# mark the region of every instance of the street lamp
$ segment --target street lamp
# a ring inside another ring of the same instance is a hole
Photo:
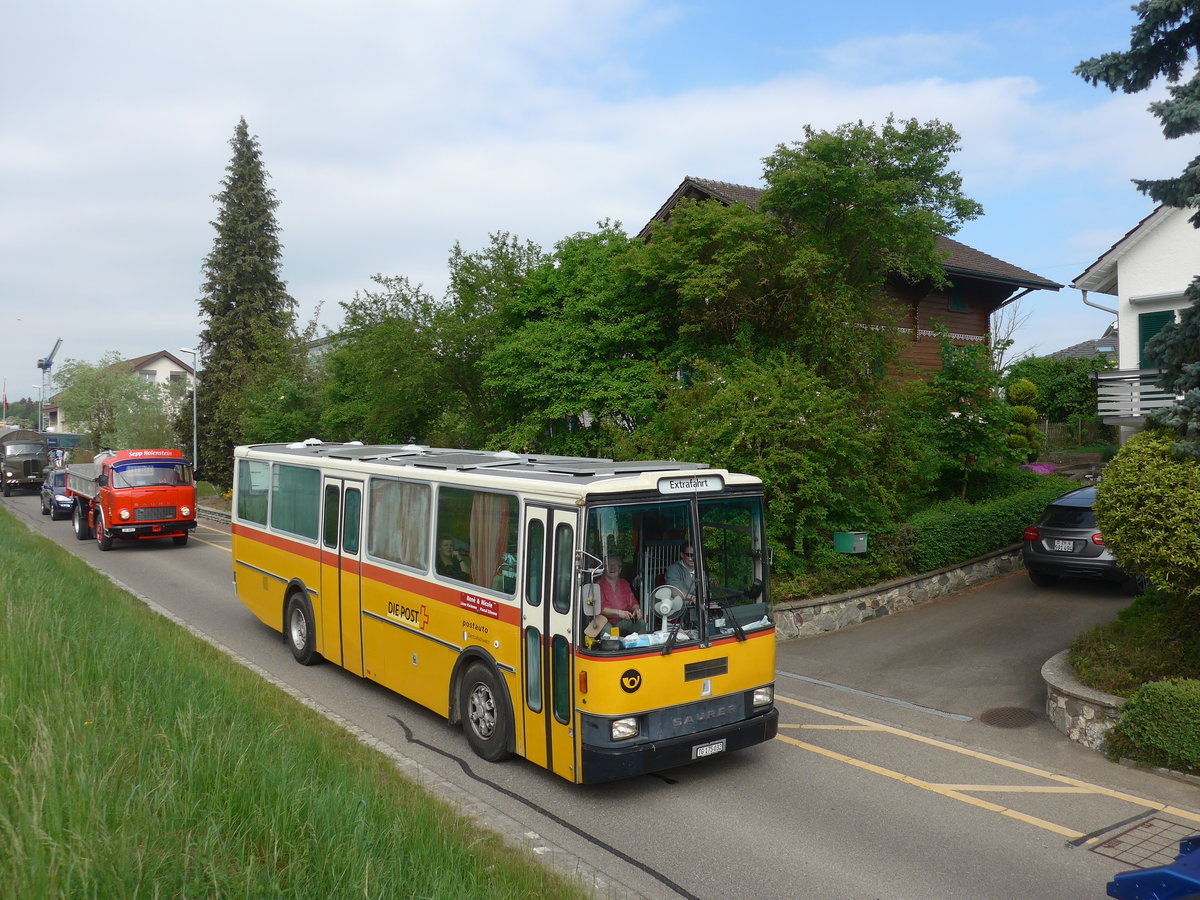
[[[199,359],[199,350],[187,348],[180,348],[180,352],[191,354],[193,359],[193,403],[193,454],[192,465],[194,470],[199,469],[197,422],[198,365]]]
[[[32,385],[39,390],[38,418],[35,430],[44,433],[43,422],[45,415],[45,385],[44,383]]]

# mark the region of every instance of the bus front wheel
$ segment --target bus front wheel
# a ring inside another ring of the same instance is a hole
[[[311,606],[304,593],[296,592],[289,596],[284,619],[284,633],[294,658],[302,665],[312,665],[320,659],[315,647],[315,622]]]
[[[473,751],[483,759],[493,762],[499,761],[509,756],[508,741],[510,719],[505,698],[495,673],[492,668],[480,662],[470,664],[464,675],[460,690],[460,712],[466,737]]]

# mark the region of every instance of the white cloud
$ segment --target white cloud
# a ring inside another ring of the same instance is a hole
[[[663,89],[633,50],[692,11],[646,3],[537,0],[520,4],[354,0],[339,4],[269,0],[171,5],[134,0],[97,4],[69,1],[10,9],[0,36],[0,75],[7,85],[0,108],[0,304],[21,326],[0,328],[0,374],[18,385],[48,336],[64,336],[63,356],[92,359],[111,349],[129,356],[191,344],[196,335],[196,296],[233,128],[242,114],[258,138],[281,205],[286,278],[306,317],[322,301],[325,321],[376,273],[407,275],[440,297],[452,243],[477,250],[490,232],[509,231],[547,246],[606,217],[637,231],[686,174],[757,185],[763,158],[779,143],[802,139],[805,124],[824,130],[849,121],[881,122],[888,114],[949,122],[962,134],[962,151],[952,162],[989,215],[970,233],[978,248],[1060,281],[1038,266],[1086,265],[1112,242],[1087,246],[1096,234],[1121,234],[1135,223],[1139,199],[1127,179],[1174,173],[1187,154],[1160,137],[1144,96],[1114,96],[1102,91],[1067,91],[1032,71],[987,29],[848,40],[807,58],[813,66],[722,86]]]

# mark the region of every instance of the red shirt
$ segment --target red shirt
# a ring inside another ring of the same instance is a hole
[[[614,586],[607,578],[600,578],[601,610],[622,610],[629,611],[640,610],[640,605],[633,593],[629,582],[624,579],[619,579]],[[609,614],[608,618],[611,625],[617,625],[622,620]]]

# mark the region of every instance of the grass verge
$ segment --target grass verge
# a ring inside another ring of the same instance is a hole
[[[401,777],[388,760],[140,603],[64,550],[32,534],[0,509],[0,895],[12,897],[196,897],[579,898],[584,892]]]

